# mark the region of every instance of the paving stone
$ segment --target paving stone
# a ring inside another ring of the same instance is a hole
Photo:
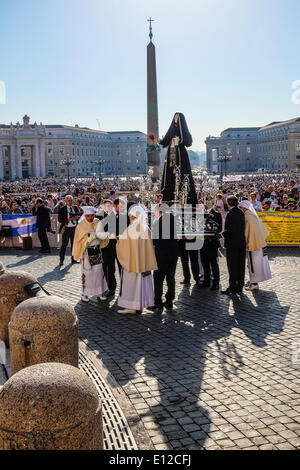
[[[199,425],[195,424],[186,424],[188,425],[183,425],[183,428],[186,432],[191,433],[195,431],[199,431],[200,429],[199,430]]]
[[[188,433],[182,430],[178,430],[174,431],[168,432],[168,437],[170,440],[175,439],[179,439],[183,438],[188,437]]]
[[[159,425],[153,422],[146,422],[144,425],[146,429],[151,430],[156,430],[160,427],[157,426]]]
[[[221,447],[220,448],[226,449],[229,448],[235,444],[232,440],[228,439],[222,439],[218,441],[217,440],[217,444]]]
[[[223,432],[225,433],[232,432],[236,431],[236,429],[233,425],[229,424],[223,424],[219,426],[219,429]]]
[[[174,447],[170,444],[157,444],[156,447],[157,450],[161,450],[161,451],[165,450],[169,450],[173,448]]]
[[[294,439],[290,439],[289,442],[292,445],[297,449],[299,450],[300,448],[300,437],[298,437]]]
[[[277,449],[282,450],[293,450],[296,448],[293,445],[288,442],[286,442],[284,443],[278,444],[276,445]]]
[[[168,435],[170,431],[171,432],[176,431],[180,429],[180,428],[177,424],[173,425],[175,424],[171,425],[163,425],[161,426],[164,433]]]
[[[286,430],[284,431],[280,431],[279,434],[280,435],[286,439],[289,440],[293,438],[297,438],[299,436],[296,433],[290,430]]]
[[[167,439],[163,436],[161,435],[157,435],[151,438],[151,439],[153,443],[153,444],[157,445],[155,444],[165,444],[166,440]]]
[[[189,417],[182,417],[184,418],[180,418],[177,420],[179,424],[184,425],[193,423],[193,419]]]
[[[278,448],[274,445],[270,444],[266,444],[261,446],[260,445],[259,450],[275,450]]]
[[[252,445],[252,443],[249,439],[245,438],[241,438],[243,439],[238,439],[234,441],[235,445],[236,445],[240,448],[243,449]]]
[[[278,421],[283,424],[289,423],[291,422],[291,418],[290,418],[286,416],[282,416],[278,418]]]
[[[161,420],[160,419],[160,423],[162,426],[173,425],[173,424],[176,425],[176,419],[167,417],[165,419]]]
[[[227,434],[223,433],[225,432],[219,431],[215,431],[217,432],[211,432],[209,433],[209,437],[217,441],[218,440],[224,439],[227,438]]]
[[[244,438],[244,434],[240,433],[242,432],[236,431],[231,431],[233,432],[228,432],[226,433],[229,438],[234,441],[236,441],[236,440]]]
[[[274,430],[269,428],[260,428],[259,431],[262,436],[267,436],[269,437],[270,435],[274,435]]]
[[[286,426],[288,429],[296,431],[300,431],[300,423],[295,422],[293,423],[287,423]]]
[[[193,418],[193,420],[196,424],[200,425],[205,424],[209,424],[210,422],[209,418],[204,417],[201,417],[197,418]]]
[[[285,438],[279,435],[274,435],[276,434],[269,436],[268,435],[268,439],[272,444],[276,444],[281,443],[285,441]],[[248,435],[247,437],[249,437]]]
[[[174,449],[181,449],[181,442],[178,440],[174,440],[170,442],[170,443]]]
[[[186,439],[182,439],[180,440],[181,444],[185,446],[190,444],[194,444],[194,440],[190,438],[184,438]]]

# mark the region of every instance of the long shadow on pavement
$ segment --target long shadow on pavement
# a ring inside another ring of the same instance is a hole
[[[201,389],[207,356],[212,355],[225,379],[238,374],[240,369],[244,366],[243,359],[230,339],[231,328],[241,328],[254,345],[262,347],[266,345],[265,338],[271,333],[280,333],[289,307],[281,307],[275,292],[260,291],[254,294],[257,304],[253,304],[246,295],[232,299],[234,315],[229,314],[230,299],[219,294],[204,293],[195,287],[190,293],[185,287],[177,300],[177,309],[171,312],[166,310],[162,314],[122,315],[116,313],[116,307],[111,308],[102,306],[101,311],[97,304],[91,303],[83,308],[81,303],[77,304],[76,309],[80,319],[81,331],[80,335],[95,352],[129,397],[148,429],[157,428],[165,437],[165,442],[171,443],[176,448],[194,448],[201,449],[209,434],[211,421],[204,401],[201,400]]]

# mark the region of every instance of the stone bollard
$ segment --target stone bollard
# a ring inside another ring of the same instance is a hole
[[[4,265],[0,262],[0,276],[5,273],[5,269]]]
[[[85,373],[70,365],[55,363],[45,363],[32,366],[22,370],[10,378],[4,385],[0,393],[0,450],[103,450],[103,435],[101,402],[95,386]]]
[[[8,347],[8,325],[12,313],[15,307],[23,301],[33,296],[42,291],[35,277],[23,271],[10,271],[6,272],[2,264],[0,268],[0,340],[4,341]]]
[[[15,308],[9,324],[9,339],[12,375],[26,367],[36,364],[48,362],[56,362],[68,364],[78,367],[78,320],[73,307],[70,302],[61,299],[55,296],[39,297],[27,300]]]

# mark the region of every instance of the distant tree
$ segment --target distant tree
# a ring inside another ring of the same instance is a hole
[[[188,150],[188,153],[190,161],[191,167],[198,166],[206,166],[206,153],[203,151],[198,151]]]

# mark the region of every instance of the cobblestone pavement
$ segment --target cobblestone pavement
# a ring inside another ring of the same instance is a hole
[[[42,256],[35,252],[0,250],[0,260],[10,269],[22,269],[34,274],[50,293],[69,299],[75,306],[80,322],[80,337],[102,362],[103,366],[126,395],[147,437],[139,448],[173,449],[299,449],[300,414],[299,391],[300,359],[295,343],[300,341],[299,321],[300,305],[300,248],[273,248],[269,250],[273,279],[261,285],[261,289],[232,299],[210,290],[183,286],[178,283],[183,278],[178,264],[176,310],[159,314],[147,312],[134,316],[117,314],[116,300],[99,303],[96,299],[85,305],[80,300],[80,266],[65,265],[62,269],[58,267],[57,253]],[[227,287],[226,260],[220,258],[222,286]],[[138,444],[140,436],[135,436]]]

